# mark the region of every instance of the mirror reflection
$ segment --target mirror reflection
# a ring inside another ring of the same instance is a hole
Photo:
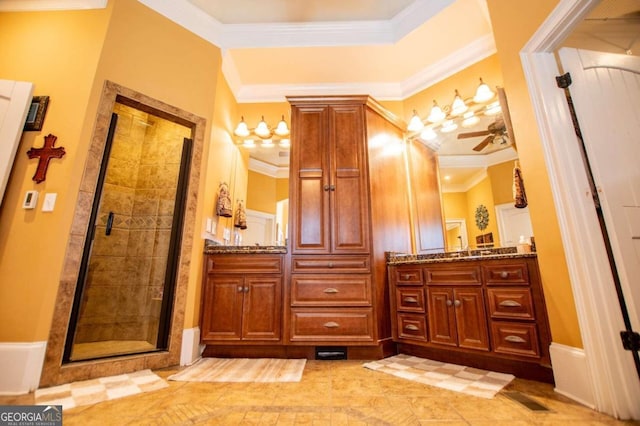
[[[273,145],[256,144],[250,148],[240,144],[239,148],[244,158],[248,158],[248,170],[246,200],[244,204],[246,208],[246,229],[241,231],[241,245],[286,245],[286,237],[288,233],[289,162],[289,146],[274,141]]]
[[[486,103],[477,103],[467,100],[473,121],[462,116],[454,122],[452,128],[446,129],[446,120],[431,133],[428,125],[426,134],[431,134],[430,139],[422,139],[424,143],[437,150],[439,159],[441,190],[445,231],[446,251],[461,251],[471,249],[516,246],[521,236],[528,240],[532,235],[532,228],[527,207],[516,208],[514,200],[514,170],[518,165],[518,156],[504,89],[498,88],[496,97]]]

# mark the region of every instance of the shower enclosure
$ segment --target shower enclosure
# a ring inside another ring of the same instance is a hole
[[[93,203],[62,362],[69,362],[156,351],[167,350],[182,226],[191,146],[191,128],[181,124],[179,120],[165,113],[151,109],[131,100],[117,96]]]

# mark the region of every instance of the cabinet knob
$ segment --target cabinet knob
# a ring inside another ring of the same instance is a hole
[[[403,298],[403,302],[410,303],[416,303],[419,301],[414,297],[410,297],[408,296]]]
[[[506,307],[519,307],[523,306],[518,302],[513,300],[505,300],[501,302],[500,301],[499,306]]]
[[[329,294],[334,294],[340,292],[337,289],[333,288],[327,288],[323,290],[324,293]]]
[[[335,185],[330,185],[329,187],[330,191],[335,191]]]
[[[500,273],[500,277],[504,279],[508,278],[509,274],[507,271],[503,271]]]
[[[418,331],[419,329],[416,325],[410,324],[409,324],[405,326],[405,329],[408,330],[414,331]]]
[[[451,307],[453,304],[453,302],[449,299],[446,300],[446,305],[447,307]]]
[[[324,324],[324,327],[329,328],[335,328],[339,327],[339,324],[337,322],[331,321]]]
[[[243,292],[244,290],[245,289],[241,286],[238,286],[237,291],[239,292]]]
[[[526,341],[526,340],[518,336],[512,335],[510,335],[505,337],[505,341],[512,343],[525,343]]]
[[[247,286],[248,287],[244,287],[244,292],[247,293],[249,292],[249,287]]]
[[[457,307],[461,306],[461,304],[460,300],[457,300],[457,298],[454,302],[454,306]]]
[[[328,268],[333,268],[334,266],[333,262],[329,262],[328,264]]]
[[[401,279],[406,281],[407,280],[411,279],[411,275],[409,274],[402,274],[401,277]]]
[[[328,185],[324,185],[323,188],[324,191],[328,191],[330,190],[330,186]]]

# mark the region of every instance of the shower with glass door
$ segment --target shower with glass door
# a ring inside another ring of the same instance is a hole
[[[95,194],[63,357],[64,363],[131,354],[167,350],[169,332],[184,211],[187,181],[189,174],[192,129],[165,113],[147,108],[134,101],[119,96],[116,101]]]

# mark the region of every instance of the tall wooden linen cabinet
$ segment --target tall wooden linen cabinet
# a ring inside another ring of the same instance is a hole
[[[350,357],[382,357],[392,352],[385,251],[412,252],[412,215],[402,126],[399,121],[371,98],[364,96],[288,97],[292,110],[292,136],[290,166],[289,261],[288,290],[285,294],[285,330],[290,345],[321,346],[346,346]],[[441,218],[434,232],[442,234]],[[440,203],[433,207],[440,215]]]

